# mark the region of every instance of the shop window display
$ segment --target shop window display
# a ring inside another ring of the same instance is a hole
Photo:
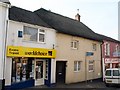
[[[105,70],[109,68],[110,68],[110,63],[106,63],[105,66]]]
[[[31,60],[27,58],[13,58],[12,61],[12,83],[14,83],[27,80],[33,77],[30,77],[31,75],[32,70],[33,72],[32,67],[32,60]]]
[[[36,61],[36,79],[39,79],[43,78],[43,61]]]

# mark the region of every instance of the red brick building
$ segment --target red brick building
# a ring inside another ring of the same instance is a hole
[[[102,59],[103,65],[102,63],[103,67],[103,78],[105,74],[105,70],[108,68],[116,68],[120,67],[120,42],[115,40],[116,41],[108,40],[103,40],[102,49]]]

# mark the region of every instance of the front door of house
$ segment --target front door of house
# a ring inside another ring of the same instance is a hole
[[[65,79],[66,69],[66,62],[64,61],[57,61],[56,64],[56,82],[59,83],[65,83]]]
[[[45,69],[44,65],[44,61],[40,60],[36,59],[38,60],[35,60],[35,74],[34,79],[35,77],[35,85],[44,85],[44,69],[45,71],[44,67]]]

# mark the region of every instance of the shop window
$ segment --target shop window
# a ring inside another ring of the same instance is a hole
[[[77,40],[75,40],[71,42],[71,45],[72,49],[78,49],[78,44],[79,44]]]
[[[81,65],[81,61],[74,61],[74,71],[80,71]]]
[[[96,51],[97,47],[96,44],[92,44],[93,48],[93,51]]]
[[[89,61],[89,72],[93,72],[94,70],[94,61],[92,60],[93,61]]]
[[[32,71],[32,60],[28,60],[28,58],[13,58],[12,63],[12,76],[11,80],[12,78],[12,83],[23,81],[27,80],[31,78],[30,75],[30,74]]]
[[[110,63],[106,63],[105,66],[105,70],[109,68],[110,68]]]

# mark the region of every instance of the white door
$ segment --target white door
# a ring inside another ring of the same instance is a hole
[[[35,76],[34,74],[35,81],[35,85],[44,85],[44,77],[45,73],[44,75],[45,71],[45,61],[38,59],[36,60],[35,61]]]

